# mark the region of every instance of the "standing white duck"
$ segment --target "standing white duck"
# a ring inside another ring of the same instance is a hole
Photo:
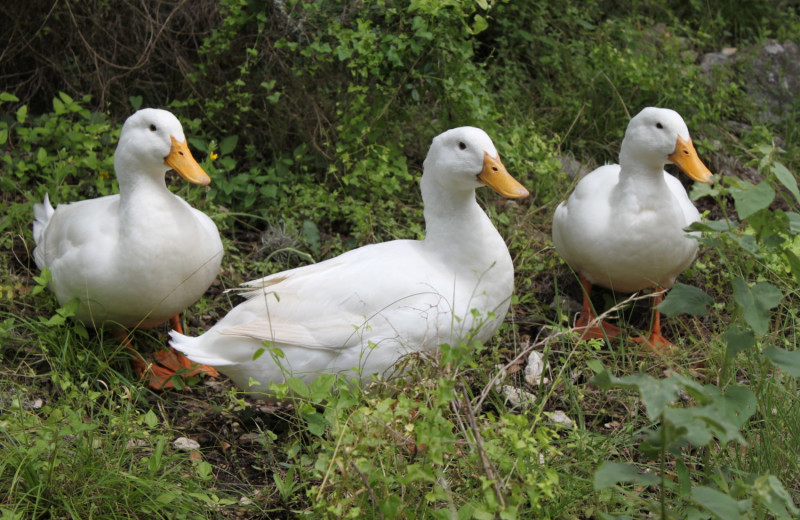
[[[197,362],[213,365],[251,395],[264,397],[270,394],[269,386],[295,376],[307,383],[322,373],[338,373],[363,379],[385,371],[407,353],[433,350],[443,343],[486,341],[497,331],[510,305],[514,276],[512,261],[504,241],[476,200],[475,189],[485,183],[506,197],[524,198],[529,192],[508,174],[489,136],[474,126],[449,130],[434,139],[424,163],[421,183],[426,229],[425,240],[398,240],[364,246],[323,262],[282,272],[246,284],[246,299],[201,337],[190,338],[172,331],[172,346]],[[267,352],[256,356],[267,345]]]
[[[202,296],[218,274],[223,250],[217,227],[211,219],[168,190],[165,183],[165,173],[172,168],[188,181],[205,186],[211,181],[189,151],[180,121],[168,111],[156,109],[142,109],[130,116],[123,126],[114,159],[120,194],[60,205],[54,210],[46,194],[43,203],[34,205],[33,237],[37,245],[32,255],[39,269],[50,268],[51,275],[50,286],[61,305],[77,297],[81,302],[75,318],[95,327],[107,326],[120,336],[126,328],[150,328],[171,319],[174,326],[179,326],[178,315]],[[134,366],[140,373],[150,368],[150,385],[155,388],[170,387],[169,377],[182,368],[200,369],[180,354],[162,355],[160,361],[169,367],[147,365],[139,355],[134,352]],[[205,367],[207,373],[216,374],[213,369]]]
[[[570,266],[580,274],[584,290],[581,316],[576,326],[585,328],[583,337],[612,337],[619,333],[617,328],[605,322],[590,326],[597,321],[589,299],[592,283],[622,292],[635,292],[647,288],[666,289],[673,285],[677,276],[693,262],[698,246],[697,241],[689,236],[683,229],[701,218],[679,181],[663,170],[664,164],[672,162],[696,181],[710,183],[713,175],[698,158],[685,123],[678,113],[669,109],[648,107],[631,119],[621,146],[620,164],[608,165],[598,168],[581,179],[568,199],[557,207],[553,221],[553,239],[555,247]],[[671,348],[671,344],[661,335],[659,311],[655,308],[649,338],[641,339],[657,350]],[[661,302],[663,292],[659,290],[651,300],[653,308]]]

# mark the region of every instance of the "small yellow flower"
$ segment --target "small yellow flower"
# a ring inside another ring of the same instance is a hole
[[[107,171],[99,171],[98,174],[101,179],[108,179],[110,176],[109,172]]]
[[[218,154],[213,152],[212,151],[209,155],[210,159],[213,161],[217,159],[218,158]]]

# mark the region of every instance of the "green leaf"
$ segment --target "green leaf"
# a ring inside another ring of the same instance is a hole
[[[487,29],[489,25],[485,17],[478,14],[476,14],[474,18],[474,23],[472,29],[472,34],[475,35],[480,33]]]
[[[727,341],[727,345],[726,358],[730,360],[734,358],[740,352],[751,349],[755,346],[755,336],[752,330],[748,329],[741,329],[737,324],[732,324],[725,333],[725,337]]]
[[[315,412],[301,412],[301,415],[307,424],[308,431],[312,434],[321,437],[324,433],[325,429],[329,423],[324,416],[314,411]]]
[[[310,220],[304,220],[302,230],[302,235],[311,248],[315,253],[319,251],[320,245],[320,234],[318,228],[314,222]]]
[[[733,498],[728,495],[714,489],[704,486],[699,486],[692,489],[691,496],[693,501],[709,511],[722,520],[736,520],[741,518],[742,509],[742,505]]]
[[[619,378],[612,375],[604,369],[589,380],[604,390],[614,387],[630,388],[638,390],[646,408],[647,415],[650,420],[656,420],[666,408],[670,404],[678,400],[679,392],[680,378],[674,377],[662,379],[657,379],[645,374],[636,374]]]
[[[736,385],[732,385],[727,387],[721,395],[715,399],[712,407],[716,409],[723,418],[738,428],[742,427],[754,414],[758,403],[754,393],[747,387]]]
[[[751,289],[741,276],[733,279],[733,297],[737,304],[742,308],[744,319],[759,337],[767,332],[770,321],[770,310],[780,304],[784,294],[776,287],[765,282],[755,284]]]
[[[18,109],[16,113],[17,122],[24,123],[27,118],[28,109],[27,105],[23,105],[18,108]]]
[[[18,97],[10,93],[6,92],[0,92],[0,102],[15,102],[20,101]]]
[[[733,196],[737,213],[740,219],[745,219],[762,209],[767,208],[775,198],[775,190],[766,182],[762,182],[754,187],[731,192]]]
[[[753,485],[754,490],[759,498],[759,502],[767,507],[768,510],[777,518],[797,517],[800,511],[795,505],[791,496],[786,490],[778,478],[772,475],[763,475],[758,478]]]
[[[799,203],[800,201],[800,191],[798,188],[797,181],[792,173],[780,162],[774,162],[771,166],[771,171],[777,178],[792,194]]]
[[[774,365],[794,377],[800,378],[800,350],[788,351],[779,347],[774,346],[770,346],[764,349],[764,356]]]
[[[287,382],[290,389],[300,397],[308,397],[310,394],[308,386],[300,379],[294,377],[290,377]]]
[[[788,218],[789,222],[789,229],[792,234],[800,234],[800,214],[793,212],[785,212]]]
[[[653,485],[658,484],[660,480],[656,475],[652,474],[640,473],[636,467],[631,464],[606,461],[595,471],[593,485],[595,490],[600,490],[610,488],[619,483],[630,483],[646,485]]]
[[[231,153],[235,148],[238,142],[238,135],[233,135],[223,138],[219,145],[219,150],[221,155],[227,155]]]
[[[737,225],[735,221],[723,220],[708,220],[706,221],[697,221],[686,227],[685,230],[690,231],[713,232],[722,232],[729,231]]]
[[[484,10],[488,10],[489,7],[488,2],[487,0],[476,0],[476,2],[480,8]]]
[[[151,408],[143,417],[145,423],[148,427],[153,428],[158,424],[158,418]]]
[[[715,301],[703,291],[699,288],[679,283],[672,288],[664,299],[657,307],[659,311],[669,317],[674,316],[682,312],[695,316],[701,316],[707,314],[709,308]]]
[[[322,373],[312,381],[309,386],[310,394],[311,398],[316,402],[320,401],[329,397],[332,389],[336,381],[336,375],[329,373]]]
[[[131,104],[132,108],[136,111],[137,111],[141,108],[143,100],[142,96],[131,96],[129,97],[129,101]]]

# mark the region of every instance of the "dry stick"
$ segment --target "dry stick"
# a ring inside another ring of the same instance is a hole
[[[497,498],[501,507],[506,507],[506,502],[504,496],[506,491],[495,468],[491,464],[484,448],[482,438],[476,420],[475,410],[472,406],[471,401],[466,391],[466,385],[462,377],[461,386],[461,391],[464,396],[463,405],[466,409],[466,417],[475,439],[475,448],[478,450],[484,470],[491,481]]]
[[[369,484],[364,474],[360,471],[351,459],[350,464],[359,476],[364,484],[374,505],[376,511],[378,515],[378,518],[382,519],[385,517],[382,513],[379,508],[379,504],[372,488]]]

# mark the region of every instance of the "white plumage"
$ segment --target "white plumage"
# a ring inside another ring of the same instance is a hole
[[[39,269],[49,268],[52,274],[50,285],[61,305],[75,298],[81,300],[76,318],[95,327],[108,326],[115,330],[126,328],[150,328],[177,315],[200,298],[218,274],[223,251],[221,240],[216,226],[211,219],[168,190],[165,183],[165,174],[171,167],[191,182],[206,185],[210,179],[191,155],[180,123],[174,115],[164,110],[143,109],[130,116],[123,126],[114,159],[120,194],[59,205],[54,211],[47,195],[41,204],[34,204],[33,236],[37,246],[32,254]]]
[[[553,239],[555,247],[571,267],[581,274],[586,283],[597,284],[621,292],[633,292],[648,288],[669,288],[674,284],[676,277],[692,263],[699,244],[683,229],[701,218],[679,181],[662,169],[666,163],[673,162],[696,181],[710,182],[711,174],[698,158],[685,123],[679,114],[669,109],[650,107],[644,109],[630,121],[621,147],[620,164],[603,166],[586,175],[578,184],[569,198],[557,207],[553,221]],[[592,314],[585,297],[582,315]],[[579,326],[588,326],[589,317],[582,316]],[[601,331],[596,331],[590,337],[601,336]],[[614,330],[606,327],[604,333]]]
[[[339,373],[363,379],[386,370],[407,353],[433,350],[443,343],[489,339],[501,324],[509,305],[513,287],[513,265],[504,241],[475,199],[475,189],[486,183],[505,196],[521,198],[529,193],[506,172],[490,138],[480,128],[464,127],[447,131],[434,139],[425,162],[421,185],[427,234],[424,240],[397,240],[362,247],[323,262],[283,272],[247,283],[246,299],[202,336],[192,338],[173,332],[171,345],[195,361],[217,367],[243,389],[255,394],[269,394],[269,382],[282,383],[289,375],[309,381],[321,373]],[[267,353],[252,359],[267,344]],[[282,356],[275,356],[272,347],[280,349]]]

